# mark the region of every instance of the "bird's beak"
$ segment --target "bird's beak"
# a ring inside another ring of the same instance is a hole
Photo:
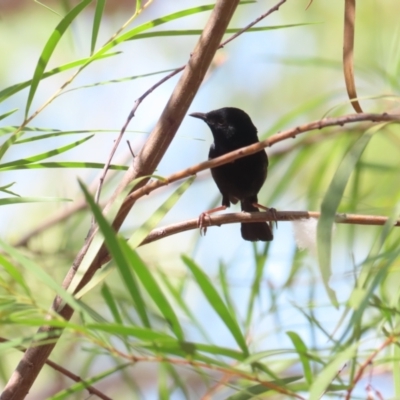
[[[195,112],[188,115],[193,117],[198,118],[204,121],[207,121],[207,115],[205,113]]]

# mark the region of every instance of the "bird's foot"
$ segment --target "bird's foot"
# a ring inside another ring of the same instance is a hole
[[[207,230],[207,226],[211,225],[211,221],[210,214],[220,211],[226,210],[227,206],[223,205],[220,206],[201,213],[198,218],[198,226],[200,229],[200,234],[206,235]]]
[[[198,226],[200,230],[200,235],[204,235],[205,236],[207,231],[207,227],[205,223],[206,219],[208,219],[208,225],[209,225],[211,220],[208,212],[203,212],[199,215],[198,220]]]
[[[276,228],[277,230],[278,226],[277,210],[274,208],[272,208],[266,207],[257,203],[253,203],[253,206],[268,212],[272,215],[272,220],[270,221],[271,223],[272,226],[272,222],[275,222]]]

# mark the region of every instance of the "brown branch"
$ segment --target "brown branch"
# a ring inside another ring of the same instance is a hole
[[[127,172],[109,203],[110,206],[129,183],[138,177],[151,175],[160,161],[170,144],[196,93],[204,77],[229,23],[240,0],[217,0],[214,8],[192,55],[157,124],[143,148],[134,161],[133,165]],[[50,344],[43,344],[36,342],[26,351],[0,397],[1,400],[16,400],[23,399],[29,391],[53,349],[57,341]],[[95,273],[101,266],[101,261],[107,253],[104,244],[89,266],[74,292],[76,293],[89,282]],[[90,245],[97,230],[93,231],[76,258],[63,283],[63,287],[68,287]],[[57,312],[60,316],[67,320],[71,318],[74,310],[67,304],[62,306],[62,299],[57,296],[53,303],[52,310]],[[119,214],[119,218],[114,223],[114,228],[118,231],[130,208],[125,207]],[[51,333],[53,329],[48,326],[43,326],[38,331],[42,333]]]
[[[101,392],[97,389],[90,385],[85,382],[85,380],[74,374],[70,371],[66,369],[58,364],[50,360],[46,360],[46,364],[55,370],[59,372],[65,376],[76,382],[81,382],[85,385],[85,389],[91,394],[93,394],[104,400],[113,400]],[[23,352],[27,350],[21,346],[14,347]],[[5,343],[10,340],[0,337],[0,342]]]
[[[255,153],[269,146],[290,138],[294,138],[300,134],[314,130],[319,130],[326,127],[335,126],[342,126],[351,123],[366,121],[370,121],[375,123],[382,122],[400,122],[400,114],[390,114],[385,113],[381,114],[351,114],[339,117],[331,118],[327,118],[315,121],[293,128],[288,129],[280,133],[278,133],[265,140],[229,153],[211,160],[206,161],[177,172],[169,176],[163,181],[160,180],[152,181],[145,186],[136,190],[128,196],[122,208],[126,208],[130,209],[136,200],[144,196],[161,187],[196,174],[201,171],[218,166]]]
[[[320,212],[310,211],[277,211],[276,213],[264,212],[244,213],[244,212],[215,215],[211,215],[205,219],[203,224],[205,227],[214,226],[220,226],[225,224],[238,223],[247,223],[266,221],[292,221],[320,217]],[[198,218],[195,218],[155,229],[151,231],[141,244],[141,246],[164,238],[179,233],[194,229],[198,229]],[[335,219],[336,223],[344,224],[367,225],[376,226],[383,225],[387,222],[389,218],[384,216],[360,215],[356,214],[345,214],[337,213]],[[400,227],[400,220],[393,222],[393,226]]]
[[[354,48],[355,15],[356,0],[345,0],[344,27],[343,50],[343,68],[347,93],[352,106],[357,113],[362,113],[363,111],[357,99],[357,94],[354,75],[354,59],[353,61]]]

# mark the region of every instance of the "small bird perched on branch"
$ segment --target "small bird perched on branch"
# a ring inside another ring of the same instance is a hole
[[[226,209],[231,203],[235,204],[240,200],[242,212],[258,212],[260,207],[266,209],[258,204],[257,195],[267,176],[268,158],[266,152],[262,151],[243,157],[232,162],[211,169],[212,176],[222,195],[222,206],[215,208],[204,213],[199,217],[200,225],[203,217],[213,212]],[[231,107],[227,107],[205,113],[194,112],[190,116],[201,119],[208,125],[211,130],[214,140],[209,152],[209,159],[213,159],[246,146],[259,142],[256,128],[247,113],[240,109]],[[270,225],[265,222],[241,223],[241,234],[244,239],[250,241],[273,241],[273,235]]]

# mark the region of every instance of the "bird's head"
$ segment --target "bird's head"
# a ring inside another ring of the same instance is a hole
[[[216,144],[220,143],[222,144],[228,142],[235,147],[241,147],[258,141],[257,134],[257,130],[247,113],[240,109],[231,107],[227,107],[205,113],[201,113],[197,112],[190,114],[190,116],[201,119],[210,127]]]

